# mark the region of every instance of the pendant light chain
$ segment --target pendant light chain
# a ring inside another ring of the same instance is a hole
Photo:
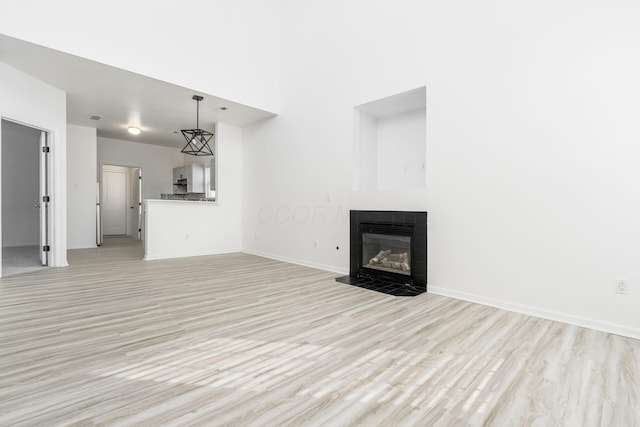
[[[199,104],[201,100],[200,99],[196,99],[197,105],[197,113],[196,128],[199,128]]]

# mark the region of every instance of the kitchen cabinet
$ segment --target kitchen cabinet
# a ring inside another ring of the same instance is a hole
[[[195,193],[204,193],[204,166],[201,164],[192,164],[179,167],[173,169],[173,178],[174,194]]]

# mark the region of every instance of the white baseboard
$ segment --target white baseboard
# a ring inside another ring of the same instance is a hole
[[[233,253],[239,253],[243,251],[239,248],[232,248],[227,250],[213,251],[206,251],[184,252],[173,254],[168,253],[156,255],[146,255],[142,259],[146,261],[179,258],[192,257],[212,255],[217,255]]]
[[[480,304],[518,313],[587,328],[632,338],[636,339],[640,339],[640,329],[627,326],[609,323],[553,311],[515,303],[508,301],[489,298],[473,294],[432,286],[427,287],[429,293]]]
[[[33,242],[23,242],[13,243],[9,242],[11,243],[3,243],[2,247],[7,248],[11,248],[32,247],[36,247],[40,246],[40,242],[31,243]]]
[[[66,260],[62,262],[63,263],[53,265],[49,265],[49,267],[58,268],[64,267],[68,267],[69,265],[67,261]]]
[[[324,264],[305,261],[293,258],[285,257],[261,252],[257,251],[244,249],[242,252],[249,254],[271,259],[285,262],[299,265],[308,267],[320,269],[326,271],[343,275],[349,274],[349,271],[341,268]]]
[[[581,317],[511,302],[453,290],[428,285],[428,292],[434,294],[480,304],[518,313],[596,330],[636,339],[640,339],[640,329]],[[334,266],[266,253],[247,249],[226,252],[241,252],[266,258],[308,267],[315,268],[334,273],[344,275],[350,274],[348,269],[342,269]],[[149,258],[145,257],[145,260],[170,258],[162,257]],[[186,256],[212,255],[208,254],[190,254]]]
[[[91,245],[80,245],[68,246],[67,248],[68,250],[85,249],[94,249],[98,247],[95,243]]]

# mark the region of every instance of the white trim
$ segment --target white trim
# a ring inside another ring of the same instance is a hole
[[[550,320],[604,332],[636,339],[640,339],[640,329],[622,325],[604,322],[601,322],[586,318],[515,303],[447,289],[427,285],[427,292],[442,296],[461,300],[484,305],[500,309]],[[335,267],[317,263],[312,263],[287,257],[277,256],[257,251],[244,249],[242,252],[271,259],[319,269],[340,274],[349,274],[348,270],[342,270]]]
[[[550,320],[604,332],[636,339],[640,339],[640,329],[622,325],[604,322],[595,321],[595,320],[553,311],[515,303],[447,289],[427,285],[427,292],[442,296],[484,305],[500,309]],[[253,255],[308,267],[316,268],[327,271],[339,274],[349,274],[348,270],[344,270],[331,266],[318,263],[308,262],[292,258],[279,256],[274,255],[252,250],[243,249],[242,252]]]
[[[3,265],[2,258],[3,260],[2,235],[3,234],[2,221],[2,165],[2,121],[4,118],[0,112],[0,278],[4,277],[3,274]]]
[[[349,270],[340,269],[333,266],[325,265],[325,264],[309,262],[287,257],[278,256],[257,251],[243,249],[242,252],[248,254],[254,255],[284,262],[300,265],[302,266],[315,268],[335,273],[344,275],[349,274]]]
[[[47,134],[49,150],[48,171],[48,194],[51,199],[49,203],[48,232],[50,250],[47,267],[68,267],[66,236],[66,145],[66,141],[59,141],[58,133],[35,122],[31,123],[2,115],[0,119],[31,128]],[[64,163],[64,167],[60,167],[59,163]],[[64,169],[63,173],[58,173],[60,169]],[[0,268],[0,277],[2,277],[1,266]],[[1,150],[1,135],[0,137],[0,152]],[[40,247],[40,241],[35,245]],[[0,237],[2,232],[0,226]],[[0,258],[2,253],[0,248]]]
[[[0,73],[3,77],[1,87],[6,93],[6,102],[0,102],[0,118],[28,126],[48,133],[50,137],[50,167],[49,196],[51,197],[49,222],[51,226],[49,233],[51,250],[49,254],[49,267],[63,267],[68,265],[67,254],[67,211],[66,124],[65,92],[47,84],[0,61]]]
[[[598,321],[582,317],[570,315],[565,313],[542,309],[531,306],[519,304],[508,301],[485,297],[473,294],[432,286],[427,286],[428,292],[438,295],[480,304],[540,318],[564,323],[632,338],[636,339],[640,339],[640,329],[622,325]]]
[[[176,254],[169,254],[157,256],[144,254],[143,260],[148,261],[179,258],[193,257],[213,255],[217,255],[235,253],[239,253],[244,252],[238,248],[232,248],[232,249],[210,252],[212,251],[200,251],[184,253]]]
[[[40,246],[40,242],[38,241],[36,242],[25,243],[15,244],[7,244],[1,245],[2,247],[7,248],[13,248],[28,247],[30,246],[38,248]]]

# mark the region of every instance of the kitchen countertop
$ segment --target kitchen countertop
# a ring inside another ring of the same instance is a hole
[[[179,194],[174,194],[163,193],[161,196],[161,200],[174,201],[198,201],[211,202],[215,202],[215,198],[211,197],[205,197],[203,193]]]

